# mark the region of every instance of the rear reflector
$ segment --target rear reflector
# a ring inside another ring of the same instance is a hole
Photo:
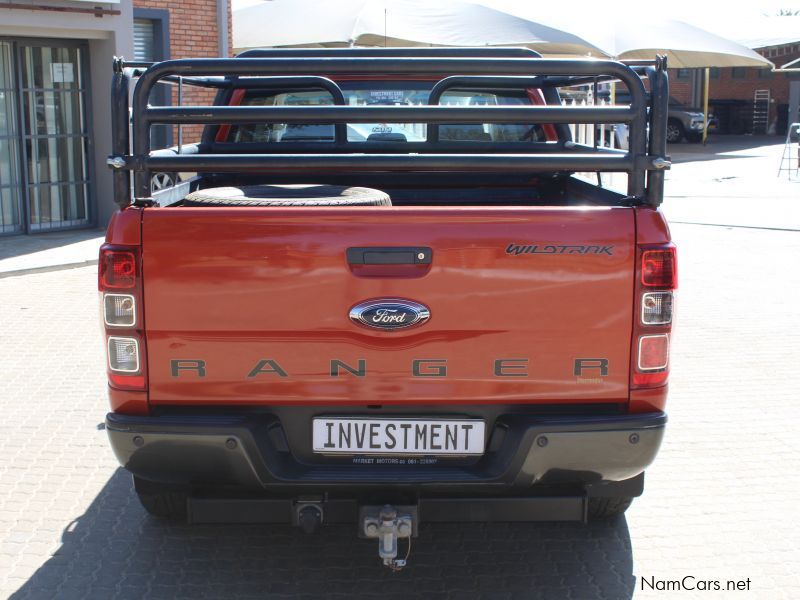
[[[136,315],[136,308],[134,296],[129,294],[105,294],[103,299],[104,309],[104,320],[106,325],[116,327],[131,327],[135,325]]]
[[[139,373],[139,344],[136,338],[112,336],[108,338],[108,360],[109,368],[112,372],[123,373]]]
[[[653,371],[666,369],[669,361],[669,334],[659,334],[657,335],[647,335],[639,337],[638,350],[638,362],[637,366],[640,371]]]
[[[642,284],[651,287],[661,287],[675,289],[677,282],[677,265],[674,246],[661,249],[645,250],[642,255]]]
[[[100,283],[101,289],[129,289],[135,287],[136,279],[136,264],[135,257],[133,252],[118,251],[102,249],[100,257],[99,272]]]
[[[672,320],[673,304],[673,292],[649,292],[642,295],[641,310],[641,322],[645,325],[665,325],[670,324]]]

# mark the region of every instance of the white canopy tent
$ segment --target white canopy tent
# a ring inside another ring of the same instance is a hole
[[[582,6],[580,17],[561,11],[549,11],[545,23],[556,28],[564,28],[604,51],[607,55],[621,60],[640,59],[651,59],[657,54],[667,56],[669,66],[675,68],[704,68],[703,93],[703,111],[704,117],[703,140],[705,144],[707,133],[710,67],[748,67],[775,68],[773,63],[750,48],[685,22],[656,16],[644,11],[610,11],[608,5],[591,7]],[[535,4],[500,0],[491,3],[513,14],[524,18],[537,12]]]
[[[631,12],[613,11],[606,6],[583,7],[579,15],[563,10],[548,10],[546,17],[541,18],[544,24],[573,33],[592,45],[602,49],[605,54],[620,59],[651,59],[657,54],[667,55],[670,67],[678,68],[733,67],[773,67],[772,63],[761,55],[747,47],[684,21],[656,16],[644,11]],[[518,17],[530,19],[539,13],[534,3],[495,0],[492,5]]]
[[[545,55],[587,55],[625,59],[651,59],[657,54],[667,54],[670,66],[678,68],[726,67],[773,67],[771,62],[749,48],[682,21],[657,17],[641,12],[629,14],[598,7],[578,11],[569,3],[543,11],[538,3],[495,0],[272,0],[234,11],[234,49],[238,51],[258,47],[371,46],[527,46]]]
[[[379,46],[527,46],[546,56],[586,55],[622,59],[652,59],[658,54],[667,55],[669,67],[684,68],[705,68],[704,94],[704,113],[707,119],[709,67],[775,67],[769,60],[749,48],[682,21],[661,18],[642,12],[609,11],[609,6],[577,9],[569,3],[543,11],[537,3],[500,0],[273,0],[235,11],[233,17],[234,47],[237,52],[255,47]]]
[[[274,0],[235,11],[233,16],[234,48],[236,52],[258,47],[371,46],[525,46],[549,55],[584,55],[607,56],[602,50],[571,33],[542,24],[535,19],[519,17],[481,4],[457,0]]]

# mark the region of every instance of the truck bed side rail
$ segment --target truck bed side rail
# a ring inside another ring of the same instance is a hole
[[[632,67],[616,61],[585,59],[544,59],[520,49],[456,49],[462,52],[405,49],[391,53],[369,48],[369,52],[262,51],[246,53],[244,58],[186,59],[134,64],[134,68],[117,58],[112,92],[113,152],[108,164],[121,173],[115,176],[115,199],[121,207],[132,203],[127,171],[134,172],[133,203],[147,203],[150,199],[150,174],[154,171],[266,173],[329,170],[345,173],[386,171],[445,172],[627,172],[630,200],[657,206],[663,197],[663,169],[669,165],[665,155],[667,90],[665,59],[659,57],[651,67]],[[331,143],[282,142],[280,149],[247,145],[248,154],[208,153],[163,155],[151,152],[150,127],[157,124],[229,124],[254,123],[334,124],[336,135]],[[485,142],[473,150],[469,145],[439,141],[438,125],[472,123],[519,124],[625,124],[629,126],[629,150],[623,151],[580,145],[563,138],[556,142]],[[630,106],[568,106],[552,105],[463,107],[437,105],[442,93],[447,89],[492,87],[502,89],[537,87],[547,91],[560,86],[611,79],[622,81],[630,91]],[[215,89],[238,87],[297,91],[311,87],[330,91],[335,103],[330,106],[149,106],[149,97],[156,83],[178,83]],[[342,90],[328,77],[377,74],[405,76],[442,76],[434,85],[427,106],[345,106]],[[425,142],[393,144],[347,142],[346,123],[426,123],[430,131]],[[127,135],[128,81],[138,76],[132,100],[132,144]],[[638,71],[650,78],[650,101]]]

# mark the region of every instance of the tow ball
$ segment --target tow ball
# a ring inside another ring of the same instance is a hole
[[[364,507],[362,511],[362,530],[365,537],[378,539],[378,552],[383,564],[393,571],[398,571],[405,567],[411,551],[411,541],[414,530],[414,520],[412,514],[399,514],[398,509],[388,504],[381,508]],[[406,557],[398,560],[398,538],[408,538]]]

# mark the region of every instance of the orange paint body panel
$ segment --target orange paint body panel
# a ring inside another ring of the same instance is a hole
[[[150,403],[198,405],[355,404],[628,403],[636,231],[633,208],[398,207],[372,208],[179,207],[144,211],[142,225],[143,271]],[[349,310],[360,301],[382,298],[405,298],[428,306],[431,316],[422,326],[396,331],[371,330],[350,321]],[[348,247],[426,247],[432,249],[432,263],[419,268],[383,266],[376,274],[347,264]],[[577,377],[574,372],[576,359],[606,359],[607,375],[589,367]],[[203,369],[173,370],[173,360],[202,361]],[[343,361],[362,376],[341,369],[337,377],[331,376],[331,360]],[[272,361],[251,377],[260,361]],[[538,250],[518,253],[512,246]],[[557,249],[576,246],[593,250]]]
[[[123,210],[119,210],[113,213],[106,232],[105,242],[110,244],[139,246],[141,243],[141,224],[143,209],[131,206]]]
[[[149,413],[148,397],[146,391],[125,390],[115,388],[109,385],[108,392],[109,403],[112,411],[123,414],[134,415],[145,415]]]
[[[663,214],[656,209],[641,207],[636,209],[637,235],[637,244],[665,244],[670,242],[671,238],[668,224]]]
[[[665,411],[668,392],[668,384],[655,388],[631,389],[629,408],[629,413],[645,413],[657,411]]]

